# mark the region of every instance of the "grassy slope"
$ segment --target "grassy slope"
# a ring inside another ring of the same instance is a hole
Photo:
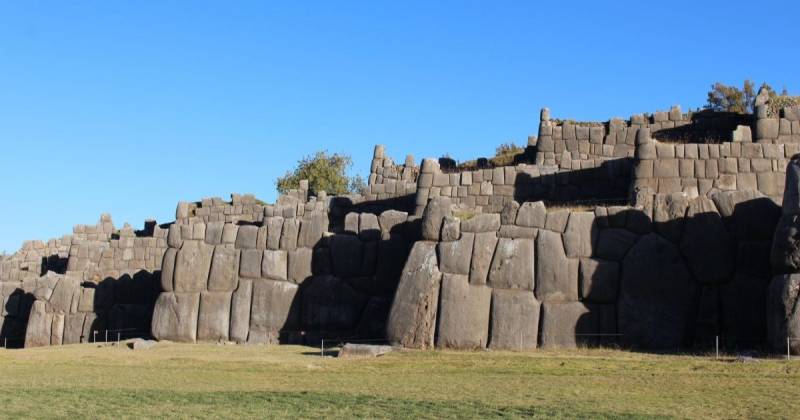
[[[135,352],[119,348],[84,345],[10,351],[0,350],[0,416],[73,417],[131,417],[171,415],[185,417],[322,417],[463,417],[522,416],[615,417],[665,416],[714,418],[749,417],[787,417],[800,415],[800,400],[795,393],[800,387],[800,362],[774,360],[743,364],[692,357],[650,355],[603,350],[519,353],[402,352],[375,359],[347,360],[319,357],[312,348],[288,346],[261,347],[161,344],[153,349]]]

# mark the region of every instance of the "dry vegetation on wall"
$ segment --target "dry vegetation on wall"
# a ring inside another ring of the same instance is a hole
[[[525,153],[525,148],[517,145],[511,142],[500,144],[496,149],[494,157],[488,158],[479,158],[458,163],[448,155],[443,156],[439,160],[441,170],[446,173],[453,172],[459,172],[480,169],[488,169],[514,165],[520,163]]]
[[[0,352],[0,405],[3,417],[81,418],[160,417],[237,418],[289,417],[312,418],[472,418],[505,417],[635,418],[669,417],[698,418],[787,418],[800,410],[800,401],[792,391],[800,387],[800,363],[771,360],[740,364],[733,358],[652,355],[599,349],[546,351],[530,353],[494,352],[398,352],[371,359],[320,358],[318,348],[290,346],[223,346],[211,344],[185,345],[162,343],[149,350],[133,351],[124,348],[79,345]]]

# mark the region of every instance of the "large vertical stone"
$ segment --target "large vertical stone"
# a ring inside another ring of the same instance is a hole
[[[579,271],[580,287],[580,297],[582,301],[601,303],[616,303],[619,285],[619,262],[592,258],[582,258],[580,261]]]
[[[252,306],[248,339],[248,344],[278,344],[281,331],[292,331],[297,329],[298,305],[296,298],[298,286],[289,282],[268,280],[253,280]]]
[[[497,245],[491,267],[489,271],[488,278],[489,285],[494,288],[505,288],[514,289],[533,290],[535,285],[534,252],[534,244],[532,239],[518,239],[500,238]]]
[[[449,198],[441,197],[434,197],[427,205],[423,213],[422,230],[422,235],[423,239],[434,241],[439,241],[444,218],[452,215],[451,202]]]
[[[239,282],[237,290],[233,294],[231,304],[230,327],[229,336],[230,340],[240,343],[244,343],[247,341],[249,329],[252,297],[252,289],[253,281],[248,279],[244,279]]]
[[[580,212],[574,212],[570,213],[566,229],[563,235],[564,246],[567,257],[588,257],[592,256],[597,233],[597,228],[595,225],[595,216],[593,212],[584,211]]]
[[[686,343],[689,323],[693,321],[695,307],[694,302],[697,286],[676,247],[670,242],[656,234],[652,233],[640,238],[627,254],[623,263],[618,306],[618,316],[619,328],[624,343],[636,347],[650,349],[673,350],[678,349]]]
[[[229,292],[236,289],[238,282],[239,263],[241,251],[232,248],[228,248],[221,246],[216,246],[213,254],[208,283],[208,291],[225,291]]]
[[[469,271],[470,279],[470,283],[475,285],[486,284],[493,257],[495,252],[496,245],[498,241],[496,233],[492,232],[476,233],[475,236],[470,269]]]
[[[403,271],[391,308],[387,324],[387,337],[393,344],[411,348],[429,348],[433,346],[440,286],[442,275],[438,268],[438,261],[434,242],[427,242],[421,241],[414,244]]]
[[[313,275],[312,265],[313,253],[312,249],[308,248],[299,248],[288,253],[288,279],[295,283],[300,284]],[[281,280],[280,275],[281,268],[279,265],[276,270],[277,274],[273,278],[277,280]],[[284,271],[287,267],[283,267]]]
[[[263,255],[262,268],[262,274],[264,278],[275,280],[288,280],[288,257],[286,251],[276,250],[266,250]]]
[[[36,300],[32,305],[28,320],[28,323],[25,335],[25,347],[38,347],[50,345],[52,320],[52,314],[46,313],[46,305],[44,301],[40,300]]]
[[[62,345],[63,341],[63,337],[65,326],[65,313],[57,313],[53,315],[51,327],[50,345]]]
[[[223,341],[227,341],[229,336],[229,326],[231,303],[231,292],[201,292],[197,331],[197,341],[211,341],[216,342]]]
[[[320,240],[328,227],[328,217],[326,213],[315,211],[310,216],[303,219],[300,228],[298,240],[298,247],[313,248]]]
[[[438,332],[437,347],[459,349],[478,349],[487,347],[488,336],[491,294],[491,289],[485,286],[469,285],[468,276],[462,275],[444,274],[442,281],[441,303]]]
[[[560,234],[546,230],[541,230],[536,241],[536,297],[542,301],[578,301],[578,260],[567,258]]]
[[[166,340],[182,342],[195,342],[197,335],[197,325],[200,293],[189,293],[165,292],[160,294],[156,303],[153,314],[152,327],[152,333],[155,338],[159,340]]]
[[[698,281],[707,284],[720,284],[730,281],[735,266],[733,256],[732,241],[712,200],[700,196],[689,204],[684,232],[681,242],[681,251],[688,261],[690,266]]]
[[[540,304],[536,299],[533,293],[529,291],[494,289],[492,293],[491,316],[491,331],[490,348],[501,350],[528,350],[537,348],[539,324]]]
[[[449,242],[439,242],[438,249],[440,264],[440,269],[443,273],[460,274],[465,275],[469,274],[471,257],[473,250],[473,246],[475,233],[463,233],[460,240]]]
[[[542,306],[542,322],[541,343],[542,347],[551,348],[574,348],[580,345],[594,345],[615,334],[616,330],[613,305],[588,305],[581,302],[570,302],[566,303],[552,302],[545,302]]]
[[[177,252],[175,267],[175,292],[198,292],[206,290],[206,288],[214,247],[203,242],[195,240],[184,240],[181,249]]]
[[[162,263],[161,280],[161,291],[168,292],[174,291],[174,270],[178,249],[174,248],[169,248],[165,251]]]
[[[352,332],[358,324],[362,313],[367,301],[367,297],[356,290],[346,282],[334,276],[318,276],[311,279],[305,284],[302,299],[302,323],[304,328],[312,331],[327,332]]]
[[[71,313],[66,315],[63,338],[63,344],[77,344],[81,342],[81,336],[83,329],[84,321],[86,317],[85,313],[77,312],[79,313]],[[93,340],[95,337],[87,337],[88,340]]]
[[[787,338],[800,338],[800,308],[798,308],[798,298],[800,294],[800,274],[777,275],[772,279],[767,292],[767,335],[770,346],[777,351],[786,351]],[[790,350],[792,354],[800,354],[800,340],[792,340],[790,344]]]

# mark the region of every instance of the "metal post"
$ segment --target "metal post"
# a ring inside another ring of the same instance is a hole
[[[720,358],[719,351],[719,335],[715,336],[715,342],[716,354],[716,358],[718,359]]]
[[[322,339],[321,342],[321,357],[324,357],[324,339]]]
[[[117,337],[117,343],[119,346],[120,340],[121,332],[118,332]]]
[[[96,337],[97,331],[95,331],[97,330],[93,331],[93,342],[96,342]]]
[[[787,360],[791,360],[790,349],[790,339],[791,338],[787,337]]]
[[[105,342],[108,342],[108,330],[105,330]]]

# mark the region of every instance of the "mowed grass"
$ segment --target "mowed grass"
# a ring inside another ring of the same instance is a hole
[[[0,350],[0,417],[93,417],[200,417],[204,418],[299,417],[441,418],[538,417],[611,418],[667,417],[696,418],[786,418],[800,416],[800,361],[762,360],[752,363],[737,363],[731,359],[715,360],[705,357],[656,355],[607,350],[540,351],[528,353],[496,352],[405,351],[371,359],[341,359],[319,356],[318,349],[296,346],[249,346],[161,343],[152,349],[139,351],[90,344],[19,350]]]

